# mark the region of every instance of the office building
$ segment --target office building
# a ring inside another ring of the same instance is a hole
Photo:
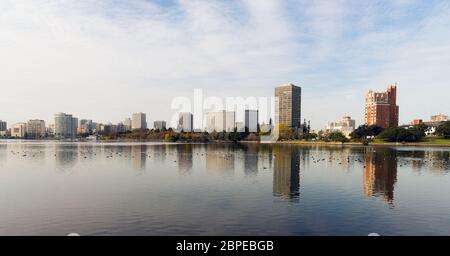
[[[141,112],[139,113],[133,113],[132,116],[132,130],[134,130],[138,129],[143,130],[147,128],[146,115],[146,114]]]
[[[244,120],[245,130],[249,132],[253,133],[258,131],[258,110],[245,110],[245,116]]]
[[[219,111],[217,112],[211,112],[207,113],[207,131],[210,132],[224,132],[222,131],[229,132],[234,132],[236,127],[235,120],[235,112],[233,111]]]
[[[11,128],[11,137],[22,138],[24,138],[26,135],[26,123],[15,123]]]
[[[76,138],[76,134],[78,125],[78,119],[74,117],[70,114],[61,113],[57,113],[56,115],[55,113],[55,133],[54,131],[55,138],[62,139],[72,139]]]
[[[2,131],[6,131],[7,129],[7,122],[5,121],[0,120],[0,133]]]
[[[325,132],[329,133],[334,132],[342,132],[345,136],[349,138],[351,133],[355,130],[356,122],[348,116],[344,116],[340,122],[329,122],[325,128]]]
[[[434,115],[430,117],[430,122],[441,122],[450,121],[450,120],[449,116],[442,114],[437,114],[439,115]]]
[[[423,124],[423,120],[421,119],[415,119],[411,121],[411,125],[413,125],[414,126]]]
[[[301,128],[301,88],[293,84],[286,84],[275,87],[276,106],[275,111],[275,124],[283,125],[287,127],[297,128]]]
[[[45,121],[43,120],[39,120],[35,119],[37,120],[30,120],[27,122],[26,129],[26,137],[28,138],[32,138],[36,139],[38,138],[42,138],[46,136],[46,130]]]
[[[237,132],[239,132],[244,133],[246,130],[245,123],[243,122],[236,122],[236,128]]]
[[[376,125],[384,128],[393,127],[397,127],[399,122],[399,107],[396,103],[397,89],[397,85],[395,84],[389,86],[386,92],[377,92],[369,91],[366,96],[365,103],[365,124],[369,126]]]
[[[132,129],[132,122],[131,118],[125,118],[123,122],[124,127],[125,131],[131,131]]]
[[[7,134],[7,122],[5,121],[0,120],[0,136],[6,136]]]
[[[160,131],[166,130],[166,122],[164,121],[154,121],[154,129]]]
[[[188,112],[182,112],[184,113],[179,113],[177,128],[177,130],[187,132],[192,132],[193,130],[193,114]]]
[[[78,131],[76,132],[83,134],[92,134],[92,133],[94,129],[92,120],[82,119],[78,121]]]

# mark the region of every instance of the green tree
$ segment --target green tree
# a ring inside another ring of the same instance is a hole
[[[341,132],[332,132],[327,135],[328,140],[336,142],[347,142],[350,140]]]
[[[390,127],[383,131],[377,138],[387,141],[392,142],[416,142],[421,140],[425,135],[425,130],[421,127],[404,128],[402,127]]]
[[[446,121],[448,122],[445,122],[436,128],[436,134],[445,138],[450,139],[450,121]]]

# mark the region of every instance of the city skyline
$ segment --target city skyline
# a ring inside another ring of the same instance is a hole
[[[41,1],[1,1],[0,6],[3,11],[0,40],[2,57],[0,83],[5,92],[0,95],[2,106],[1,118],[11,124],[38,118],[50,123],[56,110],[105,123],[109,121],[116,123],[133,112],[140,111],[149,114],[148,122],[168,119],[173,113],[169,104],[175,96],[192,96],[193,88],[203,88],[207,96],[252,96],[271,95],[274,85],[292,82],[302,87],[304,94],[302,116],[310,119],[314,130],[320,128],[327,122],[343,115],[351,115],[359,125],[364,121],[364,110],[353,111],[365,103],[362,96],[370,89],[380,91],[393,81],[399,81],[400,123],[408,123],[414,119],[450,109],[450,104],[443,92],[450,82],[447,72],[450,68],[450,36],[446,25],[450,23],[450,10],[448,1],[430,1],[398,0],[385,3],[370,1],[347,2],[339,1],[234,1],[219,2],[205,1],[134,1],[130,4],[107,1],[86,3],[63,1],[56,3]]]

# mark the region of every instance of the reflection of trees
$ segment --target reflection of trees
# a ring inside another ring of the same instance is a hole
[[[178,170],[180,174],[188,174],[191,172],[193,165],[193,145],[191,144],[181,144],[177,145],[177,150],[176,155],[177,153]]]
[[[363,182],[364,188],[364,194],[369,197],[381,197],[390,204],[392,204],[394,199],[394,189],[397,177],[397,158],[395,150],[387,148],[367,148],[365,152],[365,161]]]
[[[299,195],[300,181],[300,171],[299,167],[300,159],[298,148],[291,146],[275,146],[272,152],[276,155],[274,159],[274,164],[273,171],[274,169],[273,180],[273,194],[276,196],[287,199],[298,199]]]

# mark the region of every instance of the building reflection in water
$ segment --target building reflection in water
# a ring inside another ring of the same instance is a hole
[[[65,171],[69,169],[67,168],[69,168],[75,165],[75,164],[78,159],[78,154],[79,146],[76,144],[62,144],[56,143],[55,146],[55,161],[57,168],[61,168],[58,170]]]
[[[244,145],[244,154],[243,158],[244,162],[244,171],[245,175],[257,175],[258,171],[258,160],[259,162],[258,153],[258,144],[246,144],[248,145]]]
[[[368,197],[381,197],[389,204],[393,204],[394,196],[394,189],[397,178],[397,165],[396,150],[385,148],[366,148],[365,154],[363,182],[364,188],[364,195]]]
[[[206,156],[206,168],[208,173],[217,173],[225,175],[234,175],[235,165],[235,157],[234,150],[232,147],[220,145],[215,145],[211,144],[207,145]]]
[[[177,154],[178,170],[180,175],[190,174],[192,170],[193,166],[193,145],[191,144],[181,144],[177,145]]]
[[[141,170],[141,171],[145,170],[147,157],[147,145],[132,145],[131,148],[131,157],[132,165],[135,170]]]
[[[273,176],[273,194],[278,197],[291,200],[298,201],[300,192],[299,193],[300,183],[300,157],[299,153],[298,148],[290,146],[276,146],[273,150],[274,155]]]

